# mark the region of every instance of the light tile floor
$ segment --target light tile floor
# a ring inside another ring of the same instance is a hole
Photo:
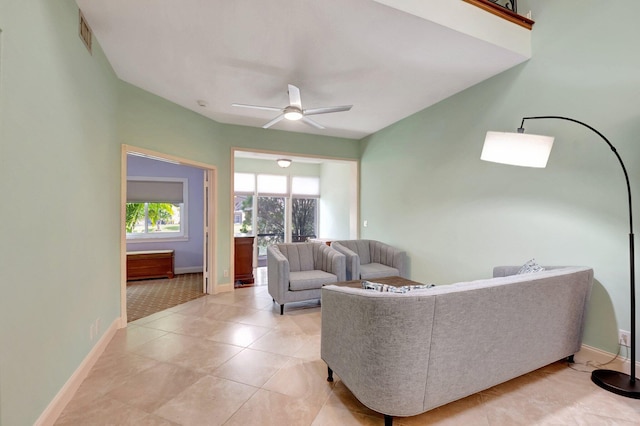
[[[55,425],[221,425],[383,425],[383,417],[360,404],[338,378],[333,384],[326,381],[326,366],[320,359],[320,308],[317,301],[288,305],[282,317],[263,285],[218,295],[204,297],[133,322],[125,329],[119,330]],[[395,419],[394,425],[636,425],[640,422],[640,401],[617,396],[602,390],[591,383],[589,374],[571,369],[563,363],[556,363],[511,381],[415,417]],[[469,366],[469,374],[473,374],[473,366]]]

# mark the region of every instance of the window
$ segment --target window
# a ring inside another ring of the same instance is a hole
[[[291,229],[292,237],[292,242],[304,242],[309,238],[313,238],[317,237],[318,227],[318,201],[320,194],[320,189],[319,178],[315,177],[300,177],[294,176],[292,179],[292,225]]]
[[[187,179],[181,178],[129,178],[127,184],[126,225],[127,240],[172,239],[183,239],[188,237],[187,228]]]
[[[285,241],[285,229],[292,242],[302,242],[317,236],[318,230],[320,187],[320,179],[316,177],[308,177],[294,176],[290,178],[285,175],[274,175],[243,173],[235,173],[234,180],[234,233],[252,233],[255,226],[259,250],[259,255],[263,255],[267,245]]]

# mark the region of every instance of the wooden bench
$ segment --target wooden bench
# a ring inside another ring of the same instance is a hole
[[[170,279],[174,277],[174,250],[151,250],[147,251],[131,251],[127,252],[127,281],[152,278],[161,278],[166,277]]]

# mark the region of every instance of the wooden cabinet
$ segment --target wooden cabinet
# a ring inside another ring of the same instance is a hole
[[[253,258],[254,236],[236,236],[234,239],[234,280],[235,284],[254,284],[253,267]]]
[[[127,281],[132,280],[152,278],[174,278],[174,250],[151,250],[149,251],[135,251],[127,252]]]

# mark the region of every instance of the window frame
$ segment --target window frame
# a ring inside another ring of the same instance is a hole
[[[157,242],[189,241],[188,226],[188,178],[176,177],[160,177],[138,176],[128,176],[126,181],[145,181],[168,182],[182,182],[183,202],[179,204],[180,208],[180,224],[181,230],[177,232],[137,233],[128,233],[125,229],[126,243],[140,243]],[[145,205],[145,220],[147,220],[147,208]],[[127,205],[130,202],[126,201]]]
[[[253,209],[257,214],[257,203],[258,197],[276,197],[285,199],[285,242],[291,242],[293,223],[292,217],[293,203],[293,198],[308,199],[316,199],[315,218],[315,233],[318,234],[320,227],[321,186],[322,182],[319,176],[300,175],[265,173],[236,172],[233,174],[253,175],[255,184],[254,188],[254,192],[242,191],[237,191],[233,188],[233,196],[242,195],[249,195],[254,197]],[[258,186],[258,182],[259,176],[277,176],[286,178],[286,193],[260,192]],[[298,194],[293,191],[293,182],[294,178],[312,178],[318,180],[318,194]],[[252,233],[256,233],[257,219],[256,213],[254,214],[252,224]]]

